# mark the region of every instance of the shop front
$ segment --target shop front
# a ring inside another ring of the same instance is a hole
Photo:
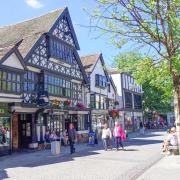
[[[27,107],[22,108],[15,106],[16,107],[11,107],[11,111],[13,111],[12,116],[12,147],[13,151],[18,151],[22,149],[31,148],[37,148],[43,144],[44,142],[44,137],[47,130],[50,134],[54,131],[59,138],[63,138],[63,136],[68,129],[70,123],[73,123],[76,129],[78,134],[88,134],[90,127],[90,125],[89,110],[85,111],[74,111],[68,110],[58,109],[30,108],[25,108]],[[10,125],[7,125],[7,116],[5,116],[4,120],[3,118],[3,123],[1,123],[6,129],[10,128]],[[6,144],[4,143],[7,147],[7,142]]]
[[[141,112],[134,112],[134,129],[135,131],[140,129],[140,125],[139,127],[140,122],[143,122],[143,113]]]
[[[11,152],[11,114],[9,113],[8,104],[2,103],[0,103],[0,156],[8,154],[12,153]]]
[[[119,111],[119,116],[118,121],[122,128],[125,129],[124,116],[124,112],[123,111]]]
[[[143,112],[129,112],[125,111],[124,114],[124,129],[128,131],[129,132],[135,131],[139,130],[139,125],[142,120],[143,123]]]
[[[124,118],[125,130],[129,131],[127,132],[132,132],[133,130],[133,112],[124,112]]]

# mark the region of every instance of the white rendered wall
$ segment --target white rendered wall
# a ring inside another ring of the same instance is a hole
[[[111,83],[110,85],[110,92],[108,92],[108,98],[110,99],[114,99],[115,101],[116,97],[116,94],[114,89]]]
[[[101,94],[107,96],[108,94],[107,86],[105,89],[103,89],[99,88],[95,86],[95,75],[97,74],[101,75],[106,76],[104,72],[103,66],[102,65],[100,59],[99,59],[95,67],[94,68],[94,69],[90,76],[90,88],[91,92],[93,92]]]
[[[10,55],[2,64],[6,66],[13,67],[13,68],[22,69],[23,70],[24,69],[20,61],[17,56],[13,53],[13,54]]]
[[[117,90],[117,94],[118,96],[122,96],[122,92],[121,79],[121,74],[120,73],[118,74],[112,74],[111,76],[113,80]]]

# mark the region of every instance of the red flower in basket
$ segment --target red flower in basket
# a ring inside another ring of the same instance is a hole
[[[71,100],[65,100],[64,102],[64,106],[70,106],[71,104]]]
[[[79,102],[76,104],[77,108],[82,109],[86,108],[85,107],[82,103]]]
[[[110,116],[113,118],[115,118],[119,116],[119,112],[116,110],[114,109],[110,111]]]

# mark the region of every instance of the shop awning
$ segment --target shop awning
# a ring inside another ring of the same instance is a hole
[[[108,112],[108,110],[92,110],[92,114],[107,114]]]
[[[89,114],[89,111],[69,111],[69,114]]]
[[[21,107],[15,106],[14,106],[15,107],[11,107],[11,110],[16,112],[27,113],[34,113],[39,109],[37,108]]]

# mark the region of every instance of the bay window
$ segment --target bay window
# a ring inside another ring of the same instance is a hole
[[[44,84],[45,90],[49,92],[49,94],[51,94],[57,96],[65,97],[74,99],[79,100],[78,95],[78,93],[82,94],[82,89],[80,89],[78,88],[78,84],[70,81],[71,80],[66,80],[59,77],[57,77],[53,75],[45,74],[44,77]]]

